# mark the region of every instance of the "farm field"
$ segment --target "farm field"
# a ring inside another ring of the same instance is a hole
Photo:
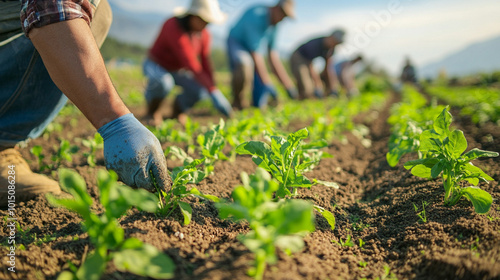
[[[478,186],[492,196],[493,202],[487,214],[477,214],[471,202],[464,197],[454,206],[445,206],[443,202],[444,192],[442,178],[426,179],[415,176],[404,167],[404,163],[418,158],[416,150],[402,154],[393,168],[386,160],[394,124],[388,121],[400,105],[412,101],[420,104],[419,110],[425,110],[435,103],[439,114],[447,104],[453,117],[452,127],[462,130],[467,142],[467,151],[475,148],[500,153],[500,130],[498,124],[498,108],[488,110],[489,114],[474,118],[475,109],[462,110],[465,105],[432,98],[438,90],[433,88],[427,95],[421,95],[412,88],[405,88],[401,94],[372,82],[354,100],[338,99],[283,103],[263,113],[247,110],[222,125],[210,109],[196,107],[186,128],[167,120],[160,128],[151,128],[160,140],[167,155],[169,170],[183,165],[182,154],[172,157],[178,147],[195,159],[205,156],[205,177],[195,184],[187,184],[188,189],[196,188],[203,196],[187,196],[182,200],[192,208],[191,220],[186,222],[186,213],[175,207],[169,216],[131,209],[118,220],[126,238],[136,238],[169,256],[175,266],[172,279],[253,279],[247,274],[252,268],[256,255],[240,241],[239,235],[248,234],[252,224],[222,219],[219,214],[221,205],[205,198],[214,196],[232,203],[231,194],[236,187],[242,185],[241,173],[254,174],[257,166],[250,156],[238,153],[246,140],[270,142],[270,136],[287,136],[306,127],[308,132],[303,143],[326,143],[309,152],[320,157],[320,162],[304,169],[304,175],[311,180],[309,187],[298,187],[287,196],[291,200],[304,200],[332,213],[335,218],[335,226],[316,210],[313,231],[303,236],[304,247],[294,253],[277,250],[277,262],[266,264],[263,279],[500,279],[500,157],[486,157],[474,160],[474,165],[481,168],[493,180],[488,183],[482,182]],[[16,206],[17,230],[16,273],[10,273],[5,265],[8,261],[7,226],[2,226],[0,241],[1,262],[0,279],[56,279],[62,272],[81,265],[95,249],[79,215],[66,209],[51,205],[44,196]],[[33,169],[56,179],[61,175],[57,171],[61,166],[75,171],[84,179],[93,202],[92,211],[102,213],[105,209],[100,203],[100,193],[96,180],[99,170],[105,170],[102,151],[94,137],[95,131],[84,117],[70,104],[41,137],[30,142],[22,153]],[[112,79],[125,101],[140,119],[144,114],[142,91],[144,82],[137,68],[111,71]],[[100,279],[150,279],[124,271],[109,261]],[[207,145],[209,136],[224,140],[224,145],[203,150],[201,143]],[[315,182],[336,182],[339,188],[324,185]],[[8,217],[8,211],[0,210],[0,217]]]

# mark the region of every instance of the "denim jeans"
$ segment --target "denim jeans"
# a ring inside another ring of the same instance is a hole
[[[19,143],[31,138],[35,138],[39,136],[50,122],[54,119],[65,104],[67,99],[52,81],[42,61],[40,56],[29,39],[24,36],[21,36],[7,44],[0,47],[0,148],[12,147]]]
[[[192,107],[199,101],[209,97],[209,91],[198,82],[197,82],[191,72],[186,70],[182,70],[173,72],[168,71],[150,59],[146,59],[143,64],[143,70],[144,74],[148,79],[148,81],[145,92],[145,99],[149,102],[154,99],[164,99],[173,89],[177,85],[183,88],[183,92],[176,97],[176,101],[182,112],[189,110]]]
[[[253,78],[252,97],[252,106],[260,108],[266,105],[269,94],[265,91],[264,86],[260,77],[255,70],[254,62],[250,54],[240,43],[229,37],[227,41],[227,49],[229,60],[231,70],[233,74],[232,81],[232,89],[235,101],[240,104],[233,104],[237,107],[241,107],[242,98],[243,98],[245,89],[251,84]]]

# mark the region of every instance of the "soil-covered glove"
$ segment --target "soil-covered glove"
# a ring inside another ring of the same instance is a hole
[[[276,90],[274,86],[269,84],[264,84],[263,88],[263,92],[269,94],[273,99],[277,99],[278,95]]]
[[[220,90],[217,89],[210,92],[210,97],[215,108],[219,111],[226,116],[230,116],[232,111],[232,108],[230,104],[226,98],[222,93]]]
[[[287,88],[286,91],[288,95],[291,99],[297,99],[298,97],[298,93],[296,89],[294,88]]]
[[[317,88],[314,90],[314,95],[318,98],[323,98],[323,93],[321,89]]]
[[[98,130],[104,141],[104,156],[106,167],[116,172],[121,180],[126,184],[132,187],[143,188],[150,191],[155,191],[153,179],[162,190],[168,189],[171,185],[171,180],[167,170],[167,163],[160,144],[156,137],[130,113],[122,116],[106,124]]]
[[[339,93],[338,90],[334,89],[330,91],[330,96],[333,97],[339,97]]]

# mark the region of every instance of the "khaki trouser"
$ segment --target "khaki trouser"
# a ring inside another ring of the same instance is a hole
[[[291,56],[290,60],[290,64],[292,73],[296,80],[298,88],[299,99],[309,98],[314,96],[315,84],[310,69],[310,65],[312,62],[306,59],[296,50]]]

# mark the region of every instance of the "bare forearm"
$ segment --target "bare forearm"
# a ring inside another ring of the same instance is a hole
[[[323,85],[322,86],[322,81],[320,76],[314,68],[312,62],[309,66],[309,71],[317,89],[322,89]]]
[[[328,79],[328,83],[330,86],[330,90],[337,90],[338,92],[339,87],[339,83],[335,69],[332,68],[334,67],[325,67],[326,78]]]
[[[34,45],[40,54],[45,65],[53,81],[59,88],[83,113],[96,129],[117,118],[130,112],[117,93],[106,70],[103,60],[93,36],[86,22],[81,18],[52,24],[31,30],[29,36]]]
[[[256,53],[251,53],[252,58],[254,61],[255,69],[257,73],[261,79],[264,84],[271,84],[271,80],[265,64],[264,58],[260,54]]]
[[[273,71],[285,88],[292,88],[294,87],[292,82],[281,61],[277,52],[273,51],[272,50],[269,54],[270,61],[271,63],[271,67]]]

